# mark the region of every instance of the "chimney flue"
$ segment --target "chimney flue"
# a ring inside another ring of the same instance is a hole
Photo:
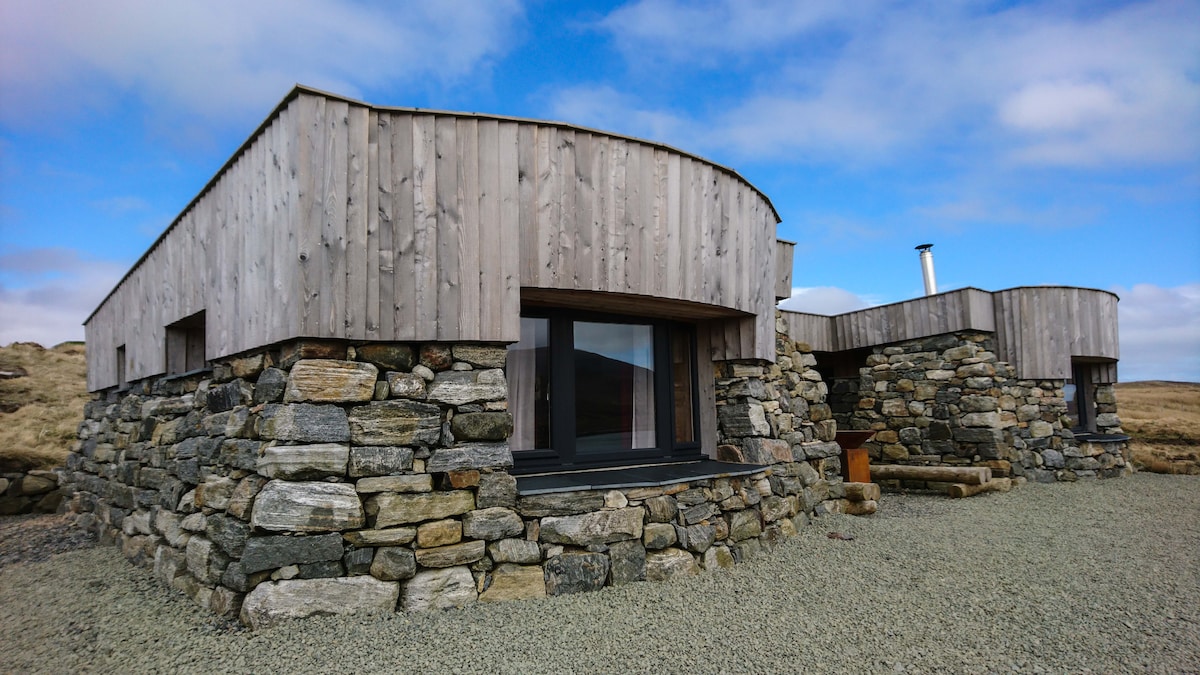
[[[920,259],[924,284],[925,294],[927,296],[937,294],[937,288],[933,262],[933,257],[931,251],[933,244],[923,244],[915,247],[920,253]]]

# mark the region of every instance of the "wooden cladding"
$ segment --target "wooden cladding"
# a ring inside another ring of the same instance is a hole
[[[843,351],[884,345],[964,330],[995,333],[997,357],[1014,365],[1020,378],[1070,379],[1072,356],[1098,360],[1098,377],[1105,382],[1116,381],[1115,361],[1119,358],[1117,311],[1117,296],[1105,291],[1065,287],[1023,287],[996,292],[969,288],[829,317],[786,311],[782,313],[791,338],[807,342],[817,351]]]
[[[210,360],[297,337],[395,341],[517,341],[522,288],[611,293],[719,308],[728,318],[713,323],[709,344],[713,358],[774,358],[774,295],[780,283],[775,211],[766,198],[732,171],[660,145],[557,124],[470,115],[372,107],[299,87],[287,98],[133,268],[86,322],[90,391],[116,385],[115,346],[128,346],[128,378],[134,380],[166,372],[166,326],[205,310],[205,358]]]

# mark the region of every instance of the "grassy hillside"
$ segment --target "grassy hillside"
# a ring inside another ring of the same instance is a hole
[[[77,427],[82,418],[84,405],[89,399],[86,389],[85,349],[83,343],[64,343],[48,350],[36,343],[14,343],[0,349],[0,471],[13,471],[51,467],[62,464],[75,438]]]
[[[1135,439],[1132,445],[1134,463],[1139,469],[1165,473],[1200,474],[1200,383],[1185,383],[1150,381],[1118,384],[1116,388],[1119,412],[1123,429]]]

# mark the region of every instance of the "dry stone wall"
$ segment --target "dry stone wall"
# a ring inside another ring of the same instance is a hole
[[[873,348],[856,380],[845,378],[833,382],[836,417],[845,428],[877,431],[872,441],[866,444],[873,463],[970,465],[989,466],[997,476],[1024,476],[1041,482],[1117,476],[1128,470],[1124,442],[1079,442],[1069,428],[1063,380],[1018,380],[1011,365],[997,359],[990,333],[961,332]],[[1108,385],[1097,390],[1100,429],[1106,433],[1120,433],[1112,387]]]
[[[316,613],[420,610],[585,591],[642,580],[658,580],[732,565],[778,543],[840,498],[833,427],[809,349],[788,342],[781,362],[720,363],[723,454],[771,467],[748,476],[702,478],[663,486],[518,495],[507,438],[511,433],[502,345],[369,344],[303,340],[214,365],[211,372],[138,382],[127,390],[104,392],[87,406],[79,440],[62,476],[70,510],[82,524],[206,608],[256,627]]]

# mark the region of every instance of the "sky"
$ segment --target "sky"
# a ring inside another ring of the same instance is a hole
[[[790,309],[834,314],[923,294],[916,244],[933,243],[939,289],[1064,285],[1111,290],[1120,296],[1121,380],[1200,381],[1200,1],[1065,0],[1061,2],[772,0],[583,2],[524,0],[353,2],[346,0],[206,0],[202,2],[6,0],[0,5],[0,342],[82,340],[82,321],[296,82],[380,105],[480,112],[561,121],[663,142],[735,169],[769,196],[782,217],[777,236],[797,243]]]

